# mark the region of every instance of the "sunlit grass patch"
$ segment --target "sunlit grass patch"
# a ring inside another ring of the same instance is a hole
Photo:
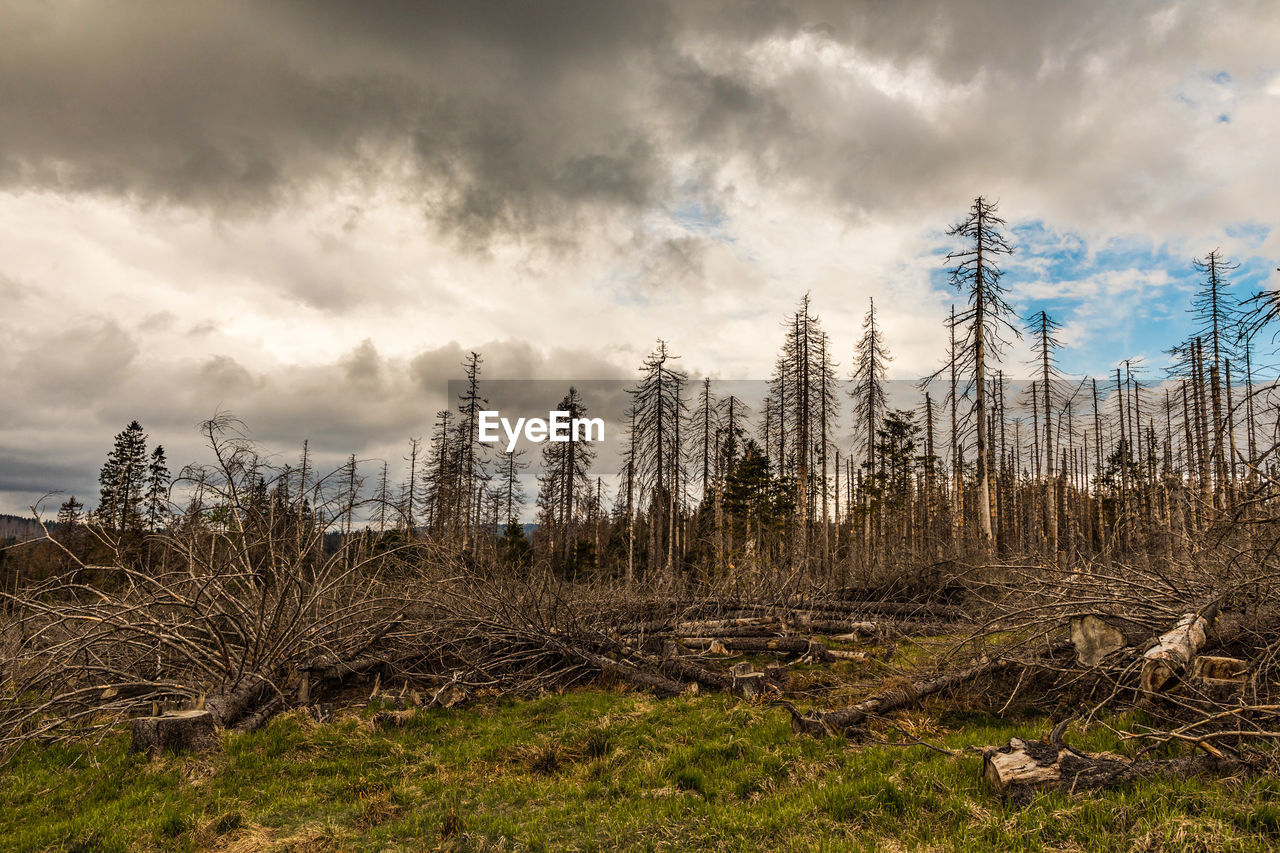
[[[1011,723],[984,711],[911,712],[872,726],[872,735],[897,744],[857,745],[843,738],[796,737],[784,710],[715,693],[667,700],[605,690],[577,690],[525,700],[490,700],[472,708],[415,710],[397,728],[369,726],[371,712],[349,713],[321,726],[302,713],[283,714],[258,733],[225,735],[222,748],[207,756],[171,755],[151,761],[127,753],[123,735],[100,744],[24,749],[0,775],[1,850],[535,850],[695,849],[764,850],[1270,850],[1280,841],[1280,782],[1270,780],[1161,779],[1082,797],[1046,792],[1021,805],[995,796],[980,777],[980,756],[963,748],[1044,735],[1051,722],[1042,717]],[[1089,750],[1122,749],[1113,732],[1070,730],[1071,742]],[[912,737],[962,752],[954,758],[912,743]]]

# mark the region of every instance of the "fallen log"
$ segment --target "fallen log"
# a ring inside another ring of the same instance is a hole
[[[876,623],[869,621],[834,620],[826,619],[815,619],[811,614],[802,614],[787,621],[788,625],[802,630],[830,635],[835,634],[856,634],[864,636],[871,636],[877,634],[880,628]]]
[[[807,729],[814,733],[820,730],[825,731],[843,732],[858,726],[869,717],[879,716],[907,707],[932,694],[949,691],[982,677],[993,675],[1007,668],[1018,665],[1018,662],[1004,658],[988,659],[984,657],[975,664],[929,679],[912,682],[904,680],[856,704],[832,711],[805,717]],[[1069,647],[1069,640],[1051,645],[1042,657],[1047,658]],[[793,726],[800,728],[793,719]]]
[[[939,633],[938,623],[910,621],[855,621],[818,619],[806,618],[793,623],[811,633],[822,634],[836,638],[850,638],[849,640],[864,638],[872,638],[883,639],[900,636],[917,636],[932,633]]]
[[[366,655],[354,659],[337,661],[330,659],[317,661],[298,667],[301,672],[309,674],[311,683],[319,681],[336,681],[352,675],[360,675],[388,665],[385,656],[379,655]]]
[[[1068,791],[1085,790],[1117,783],[1126,780],[1132,768],[1132,763],[1120,756],[1108,753],[1083,753],[1047,741],[1012,738],[1003,748],[988,747],[984,750],[983,775],[996,790],[1003,792],[1016,787],[1027,788],[1059,787]]]
[[[1212,618],[1193,613],[1184,614],[1173,628],[1159,637],[1155,645],[1144,653],[1140,677],[1140,684],[1143,691],[1148,694],[1159,693],[1185,673],[1198,652],[1205,646]]]
[[[671,697],[680,695],[689,690],[690,685],[639,668],[629,667],[606,658],[600,658],[597,665],[600,671],[610,674],[635,687],[649,691],[661,697]]]
[[[968,616],[961,608],[949,605],[927,604],[910,602],[873,601],[800,601],[790,606],[795,610],[808,610],[816,613],[825,611],[830,612],[877,614],[885,616],[912,616],[923,618],[950,620],[963,620]]]
[[[624,637],[639,634],[677,634],[683,632],[691,634],[701,634],[723,630],[752,627],[779,626],[781,621],[774,616],[764,613],[745,616],[710,619],[665,619],[626,624],[612,629],[607,633],[615,636]]]
[[[667,697],[681,695],[690,689],[691,685],[667,677],[656,672],[620,662],[596,653],[576,648],[559,641],[548,642],[565,658],[578,661],[592,667],[600,672],[609,674],[635,687],[653,692],[658,696]]]
[[[837,731],[842,731],[858,725],[870,716],[879,716],[908,706],[929,695],[953,689],[980,676],[989,675],[1010,666],[1010,662],[1000,659],[984,660],[976,664],[932,679],[896,685],[857,704],[821,715],[826,725]]]
[[[666,641],[662,648],[662,657],[658,659],[637,655],[641,660],[668,675],[683,681],[690,681],[708,689],[729,691],[734,684],[730,676],[705,667],[683,657],[678,646],[672,641]]]
[[[229,727],[248,711],[270,687],[270,683],[264,678],[255,674],[245,676],[226,690],[208,697],[205,703],[205,708],[212,716],[213,721],[220,727]]]
[[[824,635],[850,642],[866,638],[883,638],[908,634],[919,634],[938,627],[927,623],[899,623],[889,622],[813,620],[806,617],[799,617],[783,623],[772,620],[750,623],[719,626],[715,623],[685,623],[669,630],[652,632],[658,636],[695,638],[713,636],[719,639]]]
[[[808,655],[817,661],[827,662],[849,654],[834,652],[821,643],[806,638],[794,637],[760,638],[728,638],[696,637],[682,639],[683,644],[688,647],[714,650],[718,646],[726,650],[747,653],[778,653]]]
[[[284,709],[284,703],[283,698],[277,695],[264,702],[257,710],[245,716],[235,725],[235,730],[243,732],[251,732],[256,731],[266,724],[271,718]]]
[[[704,616],[708,618],[728,618],[731,614],[790,613],[802,611],[851,614],[856,613],[877,614],[887,616],[916,616],[921,618],[962,620],[968,617],[963,609],[955,606],[907,601],[847,600],[834,599],[826,600],[806,599],[767,601],[723,598],[709,598],[693,601],[682,601],[671,599],[649,599],[641,604],[651,611],[661,608],[678,608],[685,618]]]
[[[753,625],[713,628],[706,630],[699,630],[682,628],[665,633],[661,636],[677,638],[703,638],[711,636],[721,639],[732,638],[764,638],[788,636],[789,632],[784,626],[777,624],[772,625]]]
[[[1114,786],[1166,774],[1182,776],[1207,772],[1218,774],[1236,772],[1245,767],[1241,762],[1211,755],[1202,755],[1180,758],[1133,761],[1111,753],[1084,753],[1065,745],[1051,735],[1050,739],[1027,741],[1014,737],[1003,747],[988,746],[984,751],[982,774],[997,792],[1025,796],[1036,790],[1055,789],[1070,793]]]

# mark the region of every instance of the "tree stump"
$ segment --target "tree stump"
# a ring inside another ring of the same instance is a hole
[[[169,749],[184,751],[203,752],[212,748],[218,743],[214,716],[207,710],[168,711],[158,716],[139,717],[132,720],[132,739],[130,752],[146,752],[151,758]]]
[[[768,680],[764,672],[752,671],[750,663],[742,662],[730,668],[731,686],[731,691],[744,699],[751,700],[769,691],[778,691]]]
[[[1228,657],[1200,655],[1195,659],[1191,676],[1193,685],[1204,698],[1220,702],[1228,702],[1235,699],[1241,695],[1252,679],[1251,666],[1248,661]]]

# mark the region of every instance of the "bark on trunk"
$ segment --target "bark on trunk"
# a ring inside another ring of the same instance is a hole
[[[269,682],[257,675],[243,677],[237,684],[223,692],[209,697],[205,704],[205,708],[211,715],[216,724],[223,727],[228,727],[235,723],[269,688]]]
[[[771,638],[737,638],[733,637],[719,638],[701,637],[703,638],[685,638],[682,642],[689,648],[715,649],[719,647],[729,651],[749,653],[782,653],[808,655],[817,661],[827,662],[843,656],[820,643],[806,638],[791,637]]]
[[[1028,796],[1034,790],[1059,789],[1069,793],[1114,786],[1138,780],[1166,774],[1184,776],[1203,772],[1220,773],[1238,771],[1243,766],[1238,762],[1207,755],[1173,759],[1134,761],[1109,753],[1084,753],[1061,744],[1038,740],[1028,742],[1014,737],[1003,747],[990,746],[985,749],[982,774],[996,791],[1007,794]]]
[[[1198,651],[1205,646],[1210,628],[1210,619],[1194,613],[1184,615],[1172,629],[1159,637],[1155,646],[1144,653],[1140,679],[1141,689],[1147,693],[1157,693],[1172,685],[1189,667]]]

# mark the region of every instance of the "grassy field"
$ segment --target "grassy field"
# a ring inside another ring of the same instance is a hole
[[[371,724],[369,709],[321,726],[297,711],[277,718],[260,733],[225,735],[221,752],[201,757],[170,755],[152,761],[128,754],[123,734],[96,747],[64,746],[26,751],[0,773],[0,846],[5,850],[116,851],[153,850],[772,850],[1272,850],[1280,843],[1280,782],[1269,780],[1169,780],[1093,795],[1041,794],[1028,805],[1001,801],[982,782],[978,755],[947,756],[920,746],[854,745],[842,738],[818,740],[793,735],[784,711],[717,694],[661,701],[635,694],[592,688],[525,701],[481,701],[465,709],[415,711],[402,727],[383,730]],[[931,742],[957,747],[1043,734],[1047,721],[1034,719],[1013,726],[976,713],[906,716],[900,724]],[[1092,749],[1115,747],[1097,734],[1078,743]]]

